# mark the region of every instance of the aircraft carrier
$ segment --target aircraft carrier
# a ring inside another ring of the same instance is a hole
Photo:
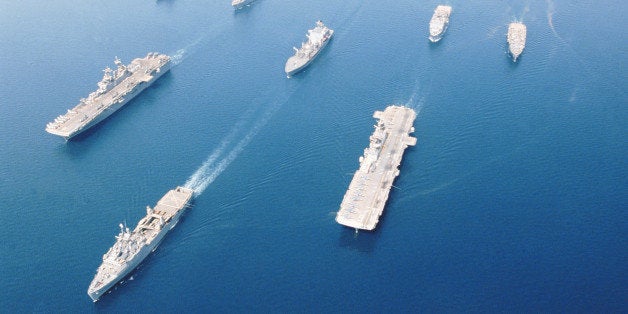
[[[452,11],[452,7],[444,5],[438,5],[435,10],[429,24],[429,29],[430,33],[429,38],[431,42],[436,42],[440,41],[448,26],[449,20],[450,15]]]
[[[46,131],[52,134],[60,136],[68,140],[93,126],[108,117],[123,106],[170,69],[171,59],[166,54],[150,53],[146,57],[135,59],[125,67],[117,57],[114,61],[118,69],[113,70],[108,67],[104,70],[104,76],[98,84],[98,90],[90,93],[88,97],[81,99],[78,105],[68,110],[66,114],[58,116],[55,120],[47,124]]]
[[[292,47],[295,51],[295,55],[288,59],[285,65],[285,71],[288,77],[289,77],[300,71],[306,67],[311,63],[327,44],[333,35],[334,31],[328,28],[320,20],[316,22],[316,27],[309,30],[307,36],[308,40],[302,43],[301,48]]]
[[[240,9],[244,7],[245,5],[249,4],[255,0],[233,0],[231,4],[236,9]]]
[[[509,47],[509,52],[512,57],[514,62],[516,62],[518,58],[523,51],[525,47],[527,30],[525,24],[518,22],[514,22],[509,24],[508,32],[507,36],[507,40]]]
[[[102,264],[98,267],[97,272],[89,287],[87,292],[91,299],[95,302],[106,292],[138,266],[150,253],[155,250],[167,232],[175,227],[180,217],[189,204],[193,195],[193,190],[182,187],[178,187],[167,192],[158,202],[154,208],[147,207],[147,215],[140,220],[136,228],[131,232],[128,227],[120,224],[120,233],[116,238],[114,245],[103,255]]]
[[[365,230],[374,230],[383,212],[390,190],[395,179],[400,173],[398,168],[401,162],[404,151],[408,146],[415,146],[417,139],[408,135],[414,131],[413,123],[416,117],[415,110],[403,106],[391,105],[383,111],[375,111],[373,117],[379,119],[370,138],[370,146],[364,150],[364,155],[359,158],[360,166],[355,173],[347,191],[344,196],[336,217],[337,222],[348,227]]]

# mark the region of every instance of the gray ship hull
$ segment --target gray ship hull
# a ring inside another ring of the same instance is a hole
[[[163,75],[169,71],[171,67],[171,61],[169,60],[151,73],[140,74],[150,78],[144,81],[140,81],[128,91],[123,90],[121,94],[118,94],[112,90],[107,92],[107,94],[100,97],[109,98],[106,100],[98,99],[95,104],[80,104],[67,112],[79,110],[77,115],[76,111],[73,115],[67,114],[69,122],[63,122],[59,124],[51,123],[46,127],[46,132],[63,137],[66,141],[78,135],[104,120],[110,116],[151,85]],[[83,114],[85,118],[78,120]],[[120,85],[125,84],[124,80]],[[114,94],[112,97],[108,94]]]
[[[253,2],[255,0],[245,0],[240,2],[236,1],[232,1],[232,5],[234,8],[235,9],[241,9],[245,6]]]
[[[286,69],[286,73],[288,77],[290,77],[306,68],[310,64],[313,62],[320,53],[326,46],[331,39],[331,36],[329,39],[323,42],[319,50],[315,52],[315,54],[310,58],[299,58],[295,56],[290,57],[287,62]],[[288,65],[290,62],[291,66]],[[333,30],[332,33],[333,35]]]
[[[285,72],[288,78],[304,69],[313,62],[313,61],[327,45],[333,36],[334,32],[333,30],[326,27],[320,20],[316,22],[316,28],[308,30],[308,41],[303,43],[300,49],[295,48],[296,54],[287,59],[285,66]]]
[[[155,73],[153,79],[145,83],[137,85],[133,90],[123,97],[123,100],[112,105],[95,118],[89,123],[83,127],[79,128],[67,135],[57,134],[65,138],[65,140],[69,140],[85,131],[104,120],[110,116],[121,108],[147,88],[151,86],[155,81],[170,70],[170,62],[166,66]]]
[[[151,252],[154,252],[169,231],[175,227],[184,211],[182,209],[173,219],[173,220],[164,226],[164,227],[154,240],[148,245],[142,248],[137,254],[135,258],[128,262],[119,275],[113,278],[107,283],[100,288],[94,291],[88,291],[88,294],[93,301],[94,302],[98,301],[101,296],[108,291],[120,281],[129,275],[133,270],[137,268],[146,257],[148,257]]]
[[[452,9],[450,6],[438,5],[430,21],[429,30],[430,34],[428,38],[431,42],[435,43],[441,40],[447,29],[449,23],[449,19]]]
[[[365,150],[364,154],[360,159],[360,167],[355,173],[338,211],[335,219],[339,224],[356,229],[374,230],[384,210],[393,182],[400,172],[399,168],[405,149],[416,144],[417,139],[408,135],[414,131],[413,123],[417,115],[413,109],[401,106],[388,106],[385,111],[376,111],[373,116],[379,120],[370,139],[371,143]]]
[[[435,35],[431,35],[429,36],[429,40],[433,43],[439,42],[442,38],[448,27],[448,21],[444,26],[441,32]]]
[[[522,53],[525,47],[526,41],[527,29],[525,25],[519,22],[516,22],[509,24],[509,27],[507,36],[508,50],[509,54],[512,58],[513,62],[517,62],[517,60]]]
[[[126,277],[135,269],[156,249],[163,240],[166,234],[175,227],[183,214],[191,198],[192,192],[190,192],[190,196],[184,203],[181,209],[179,209],[154,237],[151,241],[140,248],[133,258],[125,262],[125,264],[112,276],[107,277],[105,282],[102,278],[97,275],[91,283],[87,293],[94,302],[98,301],[101,296],[106,293],[120,281]]]

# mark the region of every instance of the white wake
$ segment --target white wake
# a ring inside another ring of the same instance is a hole
[[[233,147],[229,148],[238,134],[241,134],[243,129],[247,128],[247,117],[236,124],[229,134],[209,156],[197,170],[189,177],[184,186],[195,191],[195,196],[202,194],[209,185],[214,182],[217,177],[224,172],[227,168],[240,154],[244,149],[268,122],[283,103],[282,101],[276,101],[264,111],[259,119],[253,123],[244,135]]]
[[[190,44],[183,48],[178,50],[173,54],[171,54],[171,56],[172,64],[175,66],[179,64],[185,59],[189,56],[196,46],[203,41],[206,36],[202,36]]]

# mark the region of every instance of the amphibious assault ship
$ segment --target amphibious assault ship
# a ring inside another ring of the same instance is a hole
[[[255,0],[233,0],[231,4],[236,9],[240,9],[246,5],[249,4]]]
[[[334,32],[333,30],[328,28],[320,20],[316,22],[316,27],[309,30],[307,36],[308,40],[302,43],[301,48],[292,47],[295,51],[295,55],[288,59],[285,66],[285,71],[288,77],[289,77],[303,69],[313,61],[319,53],[328,43]]]
[[[452,10],[451,6],[442,5],[438,5],[435,10],[429,24],[429,32],[430,30],[429,40],[432,42],[438,42],[442,37],[448,27],[449,19]]]
[[[360,165],[349,185],[336,216],[336,221],[340,224],[357,229],[373,230],[378,222],[387,200],[394,180],[400,173],[398,168],[401,162],[404,151],[408,146],[415,146],[417,139],[408,135],[414,131],[413,122],[417,116],[413,109],[402,106],[391,105],[383,111],[375,111],[373,117],[379,119],[370,138],[370,146],[364,150],[364,155],[359,158]]]
[[[98,89],[90,94],[87,98],[82,98],[77,106],[68,110],[66,114],[58,116],[54,121],[47,124],[46,131],[52,134],[60,136],[68,140],[93,126],[108,117],[123,106],[170,69],[171,59],[167,55],[155,53],[149,53],[146,57],[134,59],[128,66],[123,65],[119,59],[115,58],[116,70],[105,68],[103,78],[98,84]]]
[[[158,202],[154,208],[147,207],[147,215],[140,220],[136,228],[131,232],[128,227],[120,224],[120,233],[116,238],[114,245],[103,255],[102,264],[98,267],[97,272],[89,287],[87,292],[91,299],[95,302],[106,292],[138,266],[159,244],[167,232],[175,227],[180,217],[189,203],[193,195],[193,190],[181,186],[167,192]]]
[[[523,51],[525,47],[526,39],[526,31],[527,33],[526,26],[522,23],[518,22],[514,22],[509,24],[508,32],[507,36],[507,40],[509,47],[509,52],[512,57],[514,62],[516,62],[518,57]]]

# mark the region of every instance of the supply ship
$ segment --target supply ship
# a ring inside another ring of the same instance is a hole
[[[240,9],[246,5],[247,5],[254,1],[255,0],[233,0],[231,4],[236,9]]]
[[[448,26],[450,14],[451,14],[452,8],[451,6],[442,5],[438,5],[435,10],[429,24],[429,32],[430,30],[429,40],[432,42],[436,42],[440,41]]]
[[[95,302],[106,292],[138,266],[150,253],[155,250],[168,231],[175,227],[180,217],[189,204],[193,195],[193,190],[181,186],[167,192],[158,202],[154,208],[147,207],[147,215],[140,220],[136,228],[131,232],[128,227],[120,224],[120,234],[116,237],[116,241],[103,257],[103,261],[89,287],[87,292],[91,299]]]
[[[320,20],[316,22],[316,27],[309,30],[307,36],[308,40],[302,43],[301,48],[292,47],[295,51],[295,55],[288,59],[285,66],[285,71],[288,77],[300,71],[310,64],[327,44],[333,35],[334,31],[328,28]]]
[[[523,51],[525,47],[526,39],[526,34],[527,30],[525,24],[518,22],[514,22],[509,24],[508,32],[507,36],[507,40],[509,47],[509,52],[512,57],[514,62],[516,62],[518,57]]]
[[[103,79],[98,84],[98,89],[90,94],[87,98],[82,98],[77,106],[68,110],[66,114],[58,116],[54,121],[47,124],[46,131],[52,134],[60,136],[68,140],[95,125],[109,116],[119,109],[150,85],[170,69],[171,59],[167,55],[155,53],[149,53],[146,57],[134,59],[130,64],[125,67],[117,57],[114,62],[118,68],[114,71],[108,67],[104,69]]]
[[[355,173],[345,194],[336,217],[338,223],[352,228],[366,230],[373,230],[377,224],[386,204],[393,182],[400,172],[398,168],[401,162],[405,148],[416,145],[417,139],[408,135],[414,131],[413,123],[416,117],[415,110],[403,106],[391,105],[383,111],[375,111],[373,117],[379,119],[370,138],[370,146],[364,150],[364,155],[359,158],[360,167]]]

